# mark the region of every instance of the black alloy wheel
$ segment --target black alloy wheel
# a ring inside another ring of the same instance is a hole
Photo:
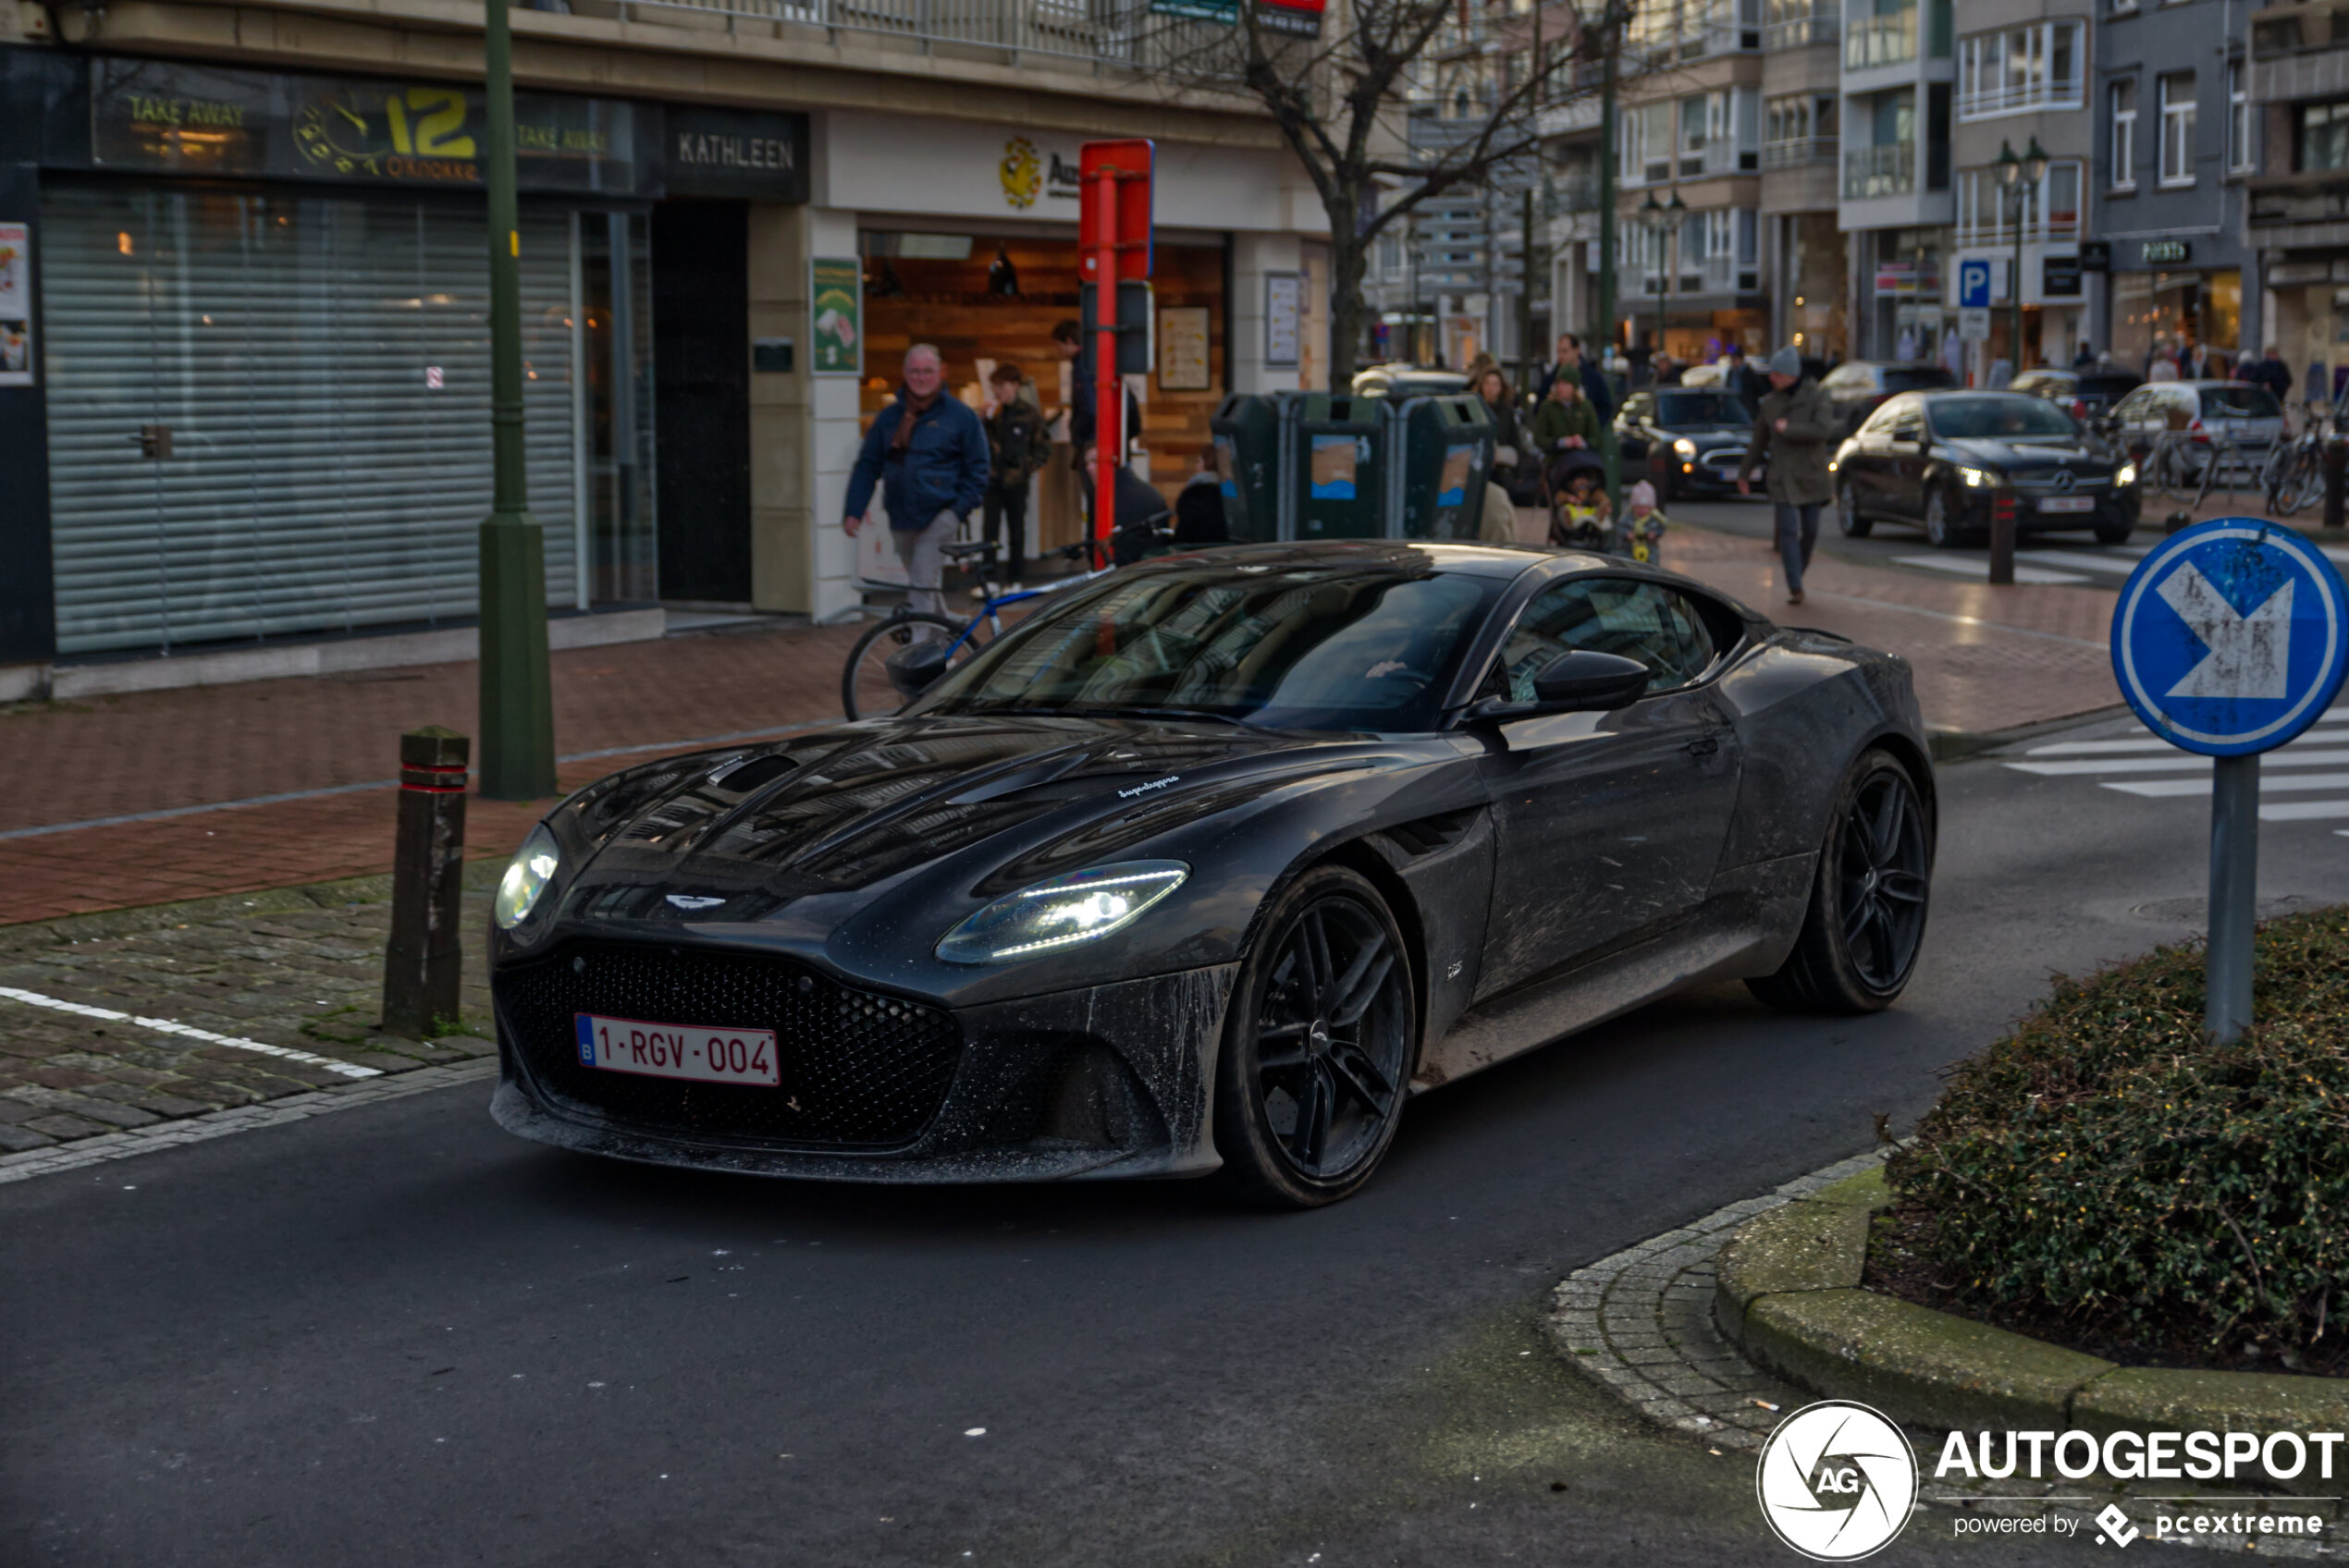
[[[1217,1071],[1216,1139],[1231,1175],[1252,1199],[1274,1207],[1303,1208],[1341,1199],[1366,1182],[1393,1140],[1416,1060],[1417,1016],[1412,968],[1399,928],[1374,887],[1344,866],[1321,866],[1305,873],[1282,894],[1239,974]]]
[[[1855,1013],[1882,1010],[1898,998],[1913,973],[1928,914],[1933,851],[1933,823],[1906,767],[1881,750],[1863,753],[1844,781],[1814,876],[1810,904],[1793,951],[1777,974],[1748,983],[1757,996],[1773,1005],[1808,1012]]]
[[[1959,531],[1947,486],[1937,483],[1927,485],[1925,496],[1924,528],[1927,541],[1937,548],[1951,548],[1960,543]]]

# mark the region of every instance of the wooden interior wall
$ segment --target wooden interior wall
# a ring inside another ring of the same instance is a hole
[[[1052,327],[1078,312],[1078,250],[1074,240],[1007,239],[1003,248],[1018,276],[1019,294],[1008,296],[989,293],[987,278],[997,253],[994,240],[981,238],[965,261],[867,256],[865,263],[867,375],[859,405],[866,423],[884,405],[896,385],[897,365],[913,342],[932,342],[944,356],[949,387],[976,403],[978,360],[1016,362],[1032,381],[1048,413],[1061,409],[1060,360],[1052,347]],[[1209,439],[1208,423],[1225,386],[1221,247],[1161,244],[1156,251],[1152,279],[1157,308],[1203,306],[1209,310],[1210,389],[1166,392],[1152,375],[1143,403],[1143,435],[1153,482],[1171,497],[1192,472],[1192,458]],[[1080,533],[1075,485],[1064,446],[1031,497],[1031,549],[1073,542]],[[903,293],[884,293],[883,260]]]

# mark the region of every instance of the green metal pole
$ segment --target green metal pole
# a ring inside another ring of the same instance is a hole
[[[1621,0],[1609,0],[1603,39],[1601,137],[1599,163],[1599,228],[1600,267],[1594,324],[1585,343],[1593,351],[1613,343],[1616,330],[1617,297],[1617,229],[1616,199],[1617,151],[1617,71],[1626,18]],[[1601,448],[1612,515],[1620,518],[1622,506],[1619,454],[1611,422],[1601,426]],[[1600,368],[1605,374],[1605,356],[1601,350]]]
[[[486,153],[492,361],[493,508],[480,533],[480,791],[485,798],[519,801],[552,796],[557,790],[547,622],[543,532],[527,508],[519,279],[519,241],[510,34],[508,0],[486,0]]]

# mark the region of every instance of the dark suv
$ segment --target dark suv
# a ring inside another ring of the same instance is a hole
[[[1946,367],[1929,362],[1910,363],[1856,361],[1843,363],[1826,374],[1821,385],[1839,414],[1844,433],[1852,433],[1887,399],[1900,393],[1954,388],[1959,383]]]

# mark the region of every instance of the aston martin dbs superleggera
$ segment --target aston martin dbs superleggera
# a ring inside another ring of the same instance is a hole
[[[491,960],[503,1073],[494,1114],[520,1135],[605,1156],[728,1170],[851,1180],[965,1181],[1229,1173],[1260,1200],[1303,1207],[1346,1195],[1379,1165],[1408,1097],[1694,983],[1740,977],[1770,1003],[1834,1013],[1886,1007],[1910,980],[1925,925],[1935,832],[1934,780],[1906,663],[1822,632],[1783,629],[1691,580],[1606,557],[1466,544],[1338,542],[1221,548],[1125,568],[1059,595],[932,683],[896,716],[627,768],[568,798],[530,835],[498,889]]]

